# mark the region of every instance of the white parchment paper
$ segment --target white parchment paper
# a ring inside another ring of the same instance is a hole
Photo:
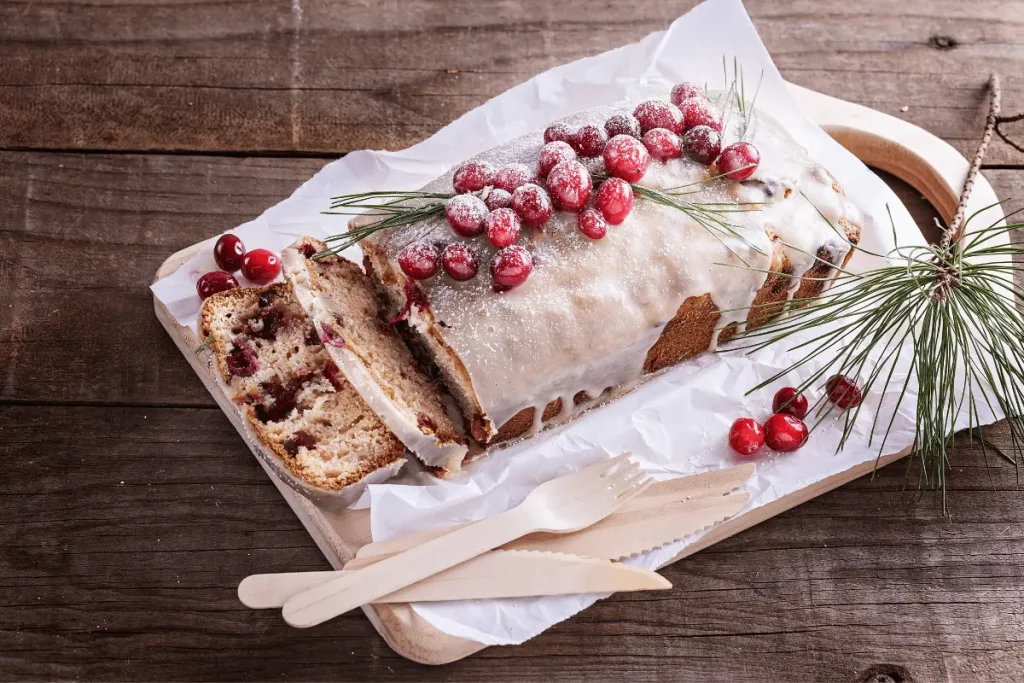
[[[709,0],[661,31],[639,42],[545,72],[473,110],[422,143],[401,152],[357,152],[329,164],[288,198],[255,220],[234,230],[249,247],[283,248],[302,235],[324,236],[345,230],[342,217],[320,215],[333,195],[371,190],[416,189],[465,159],[580,109],[627,99],[639,102],[651,96],[665,96],[672,84],[684,79],[723,88],[722,57],[739,59],[748,80],[748,92],[763,69],[764,75],[757,105],[779,119],[796,139],[839,180],[854,203],[867,213],[861,244],[875,252],[887,252],[893,240],[885,205],[890,205],[900,245],[921,244],[923,238],[904,207],[884,183],[809,120],[789,94],[739,0]],[[785,348],[773,348],[748,356],[734,352],[700,357],[677,367],[616,402],[590,412],[565,427],[511,447],[473,464],[462,479],[445,483],[413,468],[399,480],[369,488],[373,539],[382,540],[417,530],[487,517],[517,504],[539,483],[625,450],[635,453],[649,472],[663,478],[734,465],[725,441],[730,424],[739,415],[767,419],[774,390],[801,382],[796,375],[749,397],[744,392],[793,362]],[[857,432],[839,455],[835,452],[842,427],[838,420],[820,427],[801,451],[761,461],[747,488],[752,495],[748,508],[756,508],[828,476],[878,457],[878,444],[869,447],[867,431],[875,413],[892,414],[895,398],[874,392],[866,396]],[[420,604],[413,606],[420,615],[447,633],[491,645],[520,643],[584,608],[603,596],[568,597]],[[199,305],[193,284],[199,275],[215,267],[208,248],[152,288],[180,323],[194,326]],[[914,388],[896,417],[885,452],[898,452],[914,439]],[[631,560],[648,568],[659,567],[701,536],[697,535]],[[870,268],[872,258],[858,252],[850,268]],[[981,415],[981,424],[1000,416]],[[359,261],[358,247],[348,256]]]

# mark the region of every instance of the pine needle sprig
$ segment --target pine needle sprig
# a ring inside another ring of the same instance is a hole
[[[881,457],[900,409],[916,379],[915,436],[908,466],[917,465],[918,487],[942,490],[944,511],[946,478],[954,448],[953,437],[959,419],[967,424],[969,439],[978,439],[987,458],[987,447],[980,425],[983,414],[1005,414],[1010,435],[1011,451],[998,453],[1019,467],[1024,446],[1024,316],[1018,306],[1024,303],[1024,290],[1014,280],[1015,275],[1024,276],[1024,247],[1004,240],[1007,233],[1024,227],[1020,222],[997,223],[972,231],[966,227],[991,206],[964,217],[966,204],[999,110],[998,81],[994,76],[992,105],[986,132],[967,178],[958,210],[938,245],[895,248],[885,255],[885,265],[860,273],[845,272],[831,287],[816,297],[785,302],[774,306],[758,324],[738,333],[739,347],[751,354],[772,344],[788,344],[795,361],[750,391],[773,384],[794,370],[812,365],[816,368],[797,390],[821,397],[812,409],[813,430],[841,409],[827,399],[829,377],[840,374],[855,380],[863,393],[882,396],[868,433],[869,446],[877,443]],[[843,412],[840,451],[852,433],[863,406]]]
[[[314,259],[321,259],[333,254],[337,254],[379,231],[419,223],[444,214],[445,204],[455,194],[414,191],[375,191],[333,197],[330,210],[322,212],[327,215],[362,215],[373,218],[380,215],[380,219],[351,229],[344,233],[327,237],[325,241],[332,247],[315,255]]]

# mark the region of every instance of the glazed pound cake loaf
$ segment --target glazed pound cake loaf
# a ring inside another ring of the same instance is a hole
[[[836,181],[769,116],[714,103],[703,91],[683,83],[673,91],[673,102],[653,100],[637,106],[616,105],[584,111],[485,153],[425,187],[419,205],[444,201],[444,211],[397,229],[368,230],[379,217],[363,216],[350,223],[350,231],[361,231],[365,268],[387,295],[394,314],[404,318],[405,333],[440,371],[478,441],[491,444],[534,432],[632,388],[657,371],[708,350],[744,326],[776,314],[787,299],[817,294],[851,254],[860,234],[861,214],[844,196]]]
[[[229,395],[243,414],[249,436],[286,482],[307,495],[343,505],[354,502],[364,484],[383,481],[399,471],[405,461],[405,448],[371,410],[337,368],[325,350],[325,340],[316,331],[286,283],[255,289],[235,289],[210,296],[201,307],[200,332],[209,342],[215,368]]]
[[[282,252],[284,272],[299,302],[325,340],[325,350],[349,382],[394,434],[435,474],[445,477],[458,472],[468,450],[467,441],[449,415],[438,386],[422,372],[405,345],[385,316],[375,286],[358,265],[339,256],[312,258],[328,248],[323,242],[306,237]]]

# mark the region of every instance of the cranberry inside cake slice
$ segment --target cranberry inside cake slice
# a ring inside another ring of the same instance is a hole
[[[396,471],[404,461],[404,447],[367,405],[329,357],[309,318],[297,303],[290,286],[281,283],[260,289],[237,289],[212,296],[204,304],[201,316],[201,334],[210,338],[216,365],[235,402],[243,411],[250,427],[269,450],[276,454],[293,475],[314,486],[336,491],[356,483],[371,473],[386,468]]]

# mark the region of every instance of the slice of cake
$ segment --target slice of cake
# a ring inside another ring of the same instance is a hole
[[[307,315],[297,302],[289,284],[278,284],[256,289],[235,289],[211,296],[204,302],[200,317],[200,333],[209,343],[217,372],[241,412],[252,435],[279,471],[291,485],[344,493],[347,501],[354,501],[364,484],[381,481],[396,473],[405,462],[403,445],[370,409],[332,361]]]
[[[314,255],[327,249],[325,244],[311,238],[304,238],[282,253],[284,272],[305,312],[310,316],[329,356],[360,395],[397,437],[435,474],[446,476],[459,472],[468,450],[466,439],[448,413],[439,383],[430,379],[419,367],[408,348],[384,316],[379,293],[358,265],[336,255],[314,260]]]

